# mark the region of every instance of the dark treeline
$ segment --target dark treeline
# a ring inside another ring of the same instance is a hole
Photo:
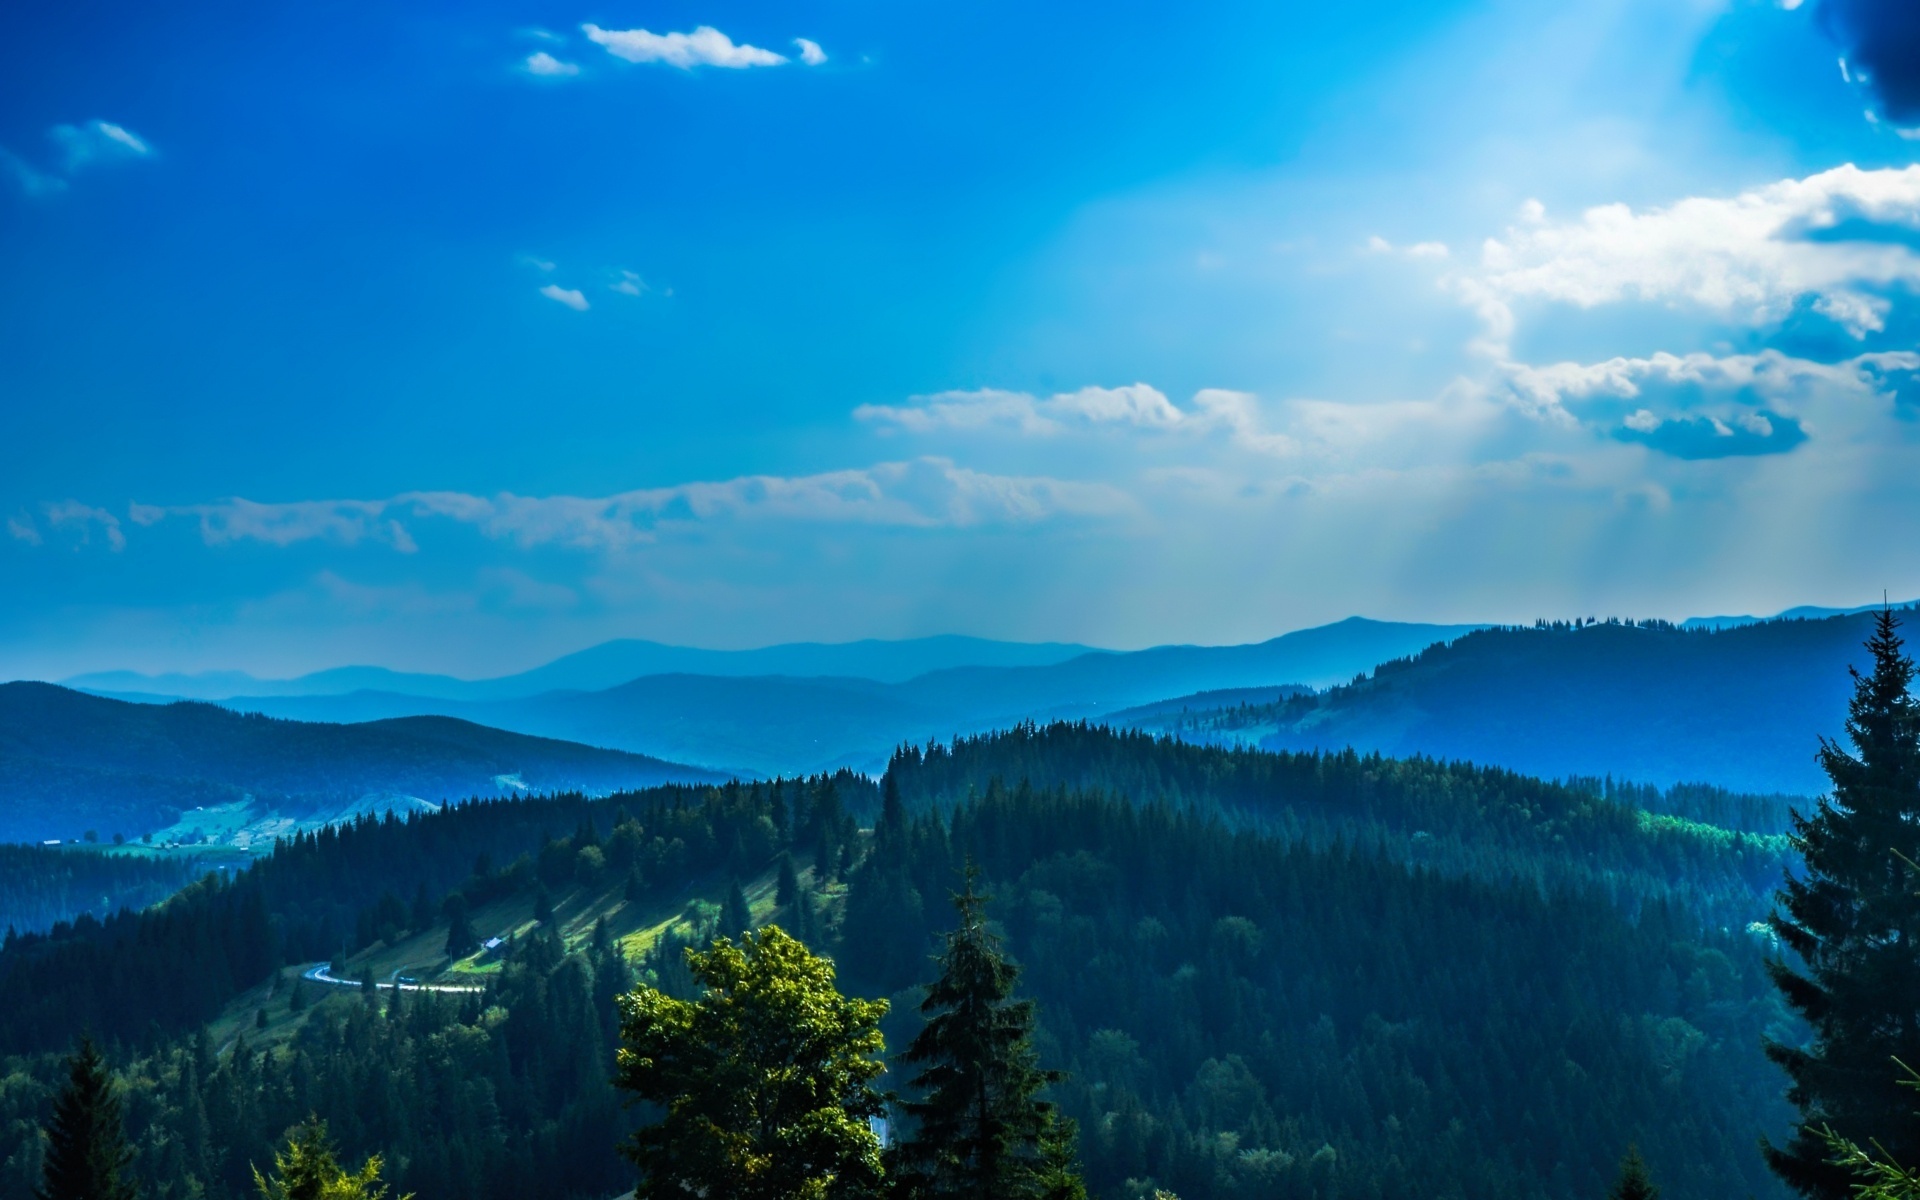
[[[1058,722],[897,751],[888,769],[909,809],[945,806],[983,793],[992,780],[1025,781],[1039,789],[1091,790],[1204,811],[1310,845],[1363,844],[1401,861],[1450,873],[1602,890],[1628,910],[1648,901],[1683,904],[1712,924],[1739,927],[1763,917],[1790,855],[1784,839],[1735,834],[1656,819],[1589,786],[1545,781],[1498,768],[1342,752],[1280,752],[1193,745],[1144,733]]]
[[[674,889],[707,872],[756,872],[791,838],[837,861],[857,841],[848,798],[871,810],[872,782],[845,773],[806,781],[717,787],[674,785],[592,801],[579,796],[467,803],[432,814],[374,818],[297,836],[233,879],[207,877],[155,908],[98,919],[86,915],[45,935],[22,936],[0,958],[0,1052],[62,1048],[83,1029],[110,1040],[139,1042],[192,1029],[215,1016],[237,993],[262,982],[280,964],[328,959],[379,932],[382,913],[412,913],[411,902],[422,894],[434,914],[454,888],[472,889],[476,903],[526,885],[539,875],[540,846],[590,825],[605,833],[626,823],[634,857],[657,875],[647,885]]]
[[[1572,786],[1589,788],[1616,803],[1715,826],[1732,831],[1765,835],[1785,834],[1791,827],[1791,815],[1794,810],[1811,811],[1813,798],[1780,794],[1755,794],[1735,792],[1709,784],[1683,783],[1664,788],[1603,777],[1598,780],[1577,778],[1569,781]]]
[[[395,1193],[511,1200],[535,1196],[604,1198],[632,1184],[613,1147],[631,1126],[609,1083],[614,1039],[612,996],[632,985],[631,974],[611,942],[599,938],[583,953],[566,956],[556,937],[525,937],[484,996],[383,992],[371,1003],[359,989],[334,989],[286,1043],[254,1049],[243,1035],[221,1048],[204,1034],[172,1040],[131,1061],[120,1074],[135,1176],[146,1200],[240,1200],[257,1195],[251,1170],[268,1167],[286,1131],[314,1113],[324,1119],[350,1159],[383,1153]],[[36,1129],[64,1073],[57,1055],[12,1059],[0,1082],[0,1196],[28,1196],[40,1176],[41,1149]]]
[[[1632,919],[1603,897],[1443,876],[1352,847],[1315,849],[1228,826],[1213,816],[1100,796],[993,785],[951,814],[883,815],[870,857],[852,877],[840,956],[849,985],[892,994],[920,979],[964,859],[979,865],[1039,1013],[1043,1057],[1072,1074],[1057,1098],[1081,1124],[1089,1184],[1102,1196],[1146,1195],[1157,1185],[1192,1200],[1245,1196],[1601,1196],[1625,1145],[1637,1141],[1671,1197],[1780,1194],[1754,1150],[1757,1136],[1784,1123],[1778,1076],[1759,1052],[1762,1031],[1788,1025],[1764,980],[1761,949],[1751,937],[1707,935],[1687,913],[1648,904]]]
[[[146,858],[100,851],[0,844],[0,931],[11,930],[24,934],[47,931],[58,922],[69,921],[86,912],[102,918],[123,908],[143,908],[167,897],[195,877],[191,861]]]

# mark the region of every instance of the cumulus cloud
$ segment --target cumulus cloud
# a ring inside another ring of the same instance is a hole
[[[794,43],[799,50],[799,56],[802,62],[809,66],[817,66],[827,62],[827,56],[822,48],[818,43],[806,38],[795,38]]]
[[[1788,179],[1727,198],[1689,198],[1667,207],[1639,211],[1617,203],[1589,209],[1574,221],[1552,222],[1536,204],[1503,237],[1486,241],[1479,271],[1451,281],[1461,296],[1480,312],[1488,331],[1479,348],[1502,358],[1514,326],[1512,302],[1530,297],[1587,308],[1629,300],[1698,306],[1736,320],[1759,324],[1778,320],[1803,300],[1858,339],[1885,328],[1889,291],[1920,285],[1920,260],[1903,235],[1920,228],[1920,168],[1864,170],[1848,165],[1801,179]]]
[[[1821,23],[1840,43],[1847,53],[1842,65],[1849,78],[1861,80],[1877,96],[1886,115],[1895,121],[1920,121],[1920,11],[1908,0],[1823,0],[1818,13]]]
[[[1706,394],[1745,395],[1770,403],[1818,391],[1862,398],[1891,395],[1920,368],[1920,353],[1890,352],[1864,354],[1836,363],[1821,363],[1769,350],[1754,354],[1719,356],[1699,352],[1681,355],[1663,352],[1644,357],[1617,357],[1592,364],[1566,362],[1541,366],[1506,364],[1503,383],[1516,406],[1536,414],[1566,416],[1568,404],[1599,398],[1638,400],[1649,386],[1665,385]]]
[[[527,57],[522,68],[529,74],[540,77],[569,77],[578,75],[580,70],[577,64],[561,60],[545,51],[537,51]]]
[[[576,311],[587,311],[590,305],[583,292],[577,289],[568,289],[555,284],[548,284],[537,289],[541,295]]]
[[[692,33],[675,32],[658,35],[645,29],[609,30],[587,23],[582,28],[587,37],[616,57],[635,63],[664,63],[687,71],[699,65],[735,69],[779,65],[789,61],[783,55],[744,43],[736,44],[725,34],[710,26],[697,27]]]

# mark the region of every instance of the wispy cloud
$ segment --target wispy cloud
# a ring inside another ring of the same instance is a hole
[[[711,26],[700,26],[690,33],[676,32],[657,34],[644,29],[609,30],[587,23],[581,27],[588,39],[601,46],[614,56],[633,63],[663,63],[685,70],[703,66],[737,69],[779,65],[789,61],[784,55],[744,43],[735,44],[728,36]]]
[[[48,133],[62,152],[62,168],[70,175],[92,165],[149,157],[153,152],[147,142],[123,126],[96,118],[79,126],[59,124]]]
[[[8,516],[6,523],[8,534],[16,540],[35,546],[42,545],[44,540],[30,516],[23,514]]]
[[[537,289],[541,295],[576,311],[584,312],[588,310],[590,305],[583,292],[577,289],[568,289],[555,284],[548,284]]]
[[[794,44],[799,50],[800,61],[809,66],[817,66],[826,62],[828,57],[818,43],[806,38],[794,38]]]
[[[97,119],[79,125],[61,124],[48,129],[48,136],[54,143],[59,162],[55,170],[44,170],[4,147],[0,147],[0,173],[11,177],[22,192],[30,196],[46,196],[60,193],[68,188],[71,177],[91,168],[112,163],[150,158],[155,153],[148,142],[122,125]]]
[[[102,537],[110,549],[117,552],[125,549],[126,539],[120,520],[109,511],[73,500],[43,504],[42,513],[51,530],[67,533],[79,545],[90,545],[96,532]]]
[[[1381,254],[1403,254],[1408,257],[1419,259],[1444,259],[1450,256],[1449,247],[1444,243],[1436,241],[1420,242],[1405,246],[1397,246],[1377,234],[1368,239],[1366,247],[1369,252]]]
[[[577,64],[559,59],[545,51],[536,51],[525,59],[523,66],[526,73],[539,77],[571,77],[579,74],[580,69]]]
[[[559,546],[580,550],[614,551],[653,542],[664,534],[718,522],[765,521],[927,528],[1025,524],[1056,518],[1114,516],[1130,507],[1126,495],[1110,486],[1040,477],[997,475],[967,469],[945,459],[930,457],[799,477],[757,476],[627,492],[605,497],[484,495],[455,492],[412,492],[382,500],[330,500],[266,503],[235,499],[212,504],[143,509],[142,525],[176,517],[195,520],[207,545],[253,542],[282,547],[310,541],[385,544],[410,554],[418,548],[406,524],[442,519],[472,528],[487,538],[526,547]]]
[[[1043,398],[1026,393],[990,389],[941,393],[916,399],[908,405],[863,405],[853,411],[856,419],[908,433],[1011,431],[1025,436],[1052,437],[1075,431],[1128,430],[1159,434],[1227,432],[1244,447],[1266,453],[1283,453],[1292,448],[1290,441],[1262,429],[1255,396],[1224,389],[1201,389],[1186,409],[1176,405],[1161,391],[1143,382],[1116,388],[1088,387]]]

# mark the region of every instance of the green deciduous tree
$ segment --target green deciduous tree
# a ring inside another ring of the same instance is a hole
[[[120,1104],[108,1066],[90,1039],[84,1038],[68,1063],[68,1081],[56,1100],[53,1115],[45,1127],[46,1147],[39,1200],[133,1200],[138,1191],[127,1175],[133,1155],[125,1137]]]
[[[1039,1092],[1060,1077],[1038,1067],[1031,1040],[1035,1016],[1032,1001],[1013,998],[1018,969],[1007,959],[984,917],[985,898],[975,890],[975,873],[969,870],[965,892],[953,898],[961,921],[947,936],[938,979],[928,987],[921,1009],[928,1022],[899,1060],[919,1068],[911,1083],[920,1095],[903,1106],[913,1128],[895,1151],[905,1189],[915,1196],[1002,1200],[1041,1196],[1048,1167],[1043,1142],[1055,1125],[1052,1106],[1038,1098]]]
[[[325,1122],[311,1117],[289,1133],[286,1149],[275,1152],[273,1173],[269,1178],[255,1168],[253,1173],[257,1189],[264,1200],[381,1200],[389,1188],[379,1180],[383,1165],[381,1155],[372,1155],[358,1172],[348,1172],[339,1162]]]
[[[1805,861],[1805,873],[1784,883],[1771,927],[1805,964],[1805,975],[1780,962],[1771,971],[1784,999],[1809,1023],[1814,1037],[1805,1048],[1770,1041],[1766,1051],[1791,1077],[1788,1096],[1803,1117],[1786,1147],[1767,1146],[1768,1163],[1790,1185],[1811,1196],[1837,1200],[1850,1194],[1851,1176],[1833,1161],[1825,1130],[1855,1144],[1877,1144],[1898,1161],[1920,1160],[1920,1130],[1892,1073],[1892,1059],[1920,1062],[1920,867],[1920,710],[1909,690],[1915,673],[1890,612],[1883,612],[1867,645],[1874,661],[1870,673],[1857,672],[1845,730],[1853,751],[1823,740],[1819,756],[1833,788],[1808,817],[1796,817],[1792,838]]]
[[[637,1099],[660,1107],[660,1118],[635,1134],[624,1150],[641,1170],[640,1198],[726,1197],[730,1200],[839,1200],[875,1194],[882,1182],[880,1145],[868,1122],[884,1110],[872,1083],[883,1071],[880,1023],[887,1002],[846,998],[836,989],[833,965],[772,925],[736,943],[723,937],[705,952],[685,952],[693,977],[706,991],[699,999],[683,1002],[645,985],[620,998],[622,1046],[617,1057],[617,1082]]]

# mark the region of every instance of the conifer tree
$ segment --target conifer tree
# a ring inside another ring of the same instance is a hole
[[[138,1190],[126,1175],[134,1155],[125,1138],[120,1104],[107,1065],[90,1038],[83,1038],[75,1054],[68,1060],[68,1081],[56,1101],[52,1117],[45,1127],[46,1146],[39,1200],[134,1200]]]
[[[1078,1124],[1070,1118],[1055,1116],[1040,1142],[1042,1161],[1037,1181],[1038,1185],[1036,1193],[1038,1200],[1088,1200],[1088,1194],[1078,1160]]]
[[[1659,1189],[1652,1184],[1645,1163],[1636,1146],[1630,1146],[1620,1165],[1618,1176],[1608,1194],[1609,1200],[1658,1200]]]
[[[732,881],[724,903],[720,918],[720,933],[725,937],[738,939],[753,928],[750,908],[739,880],[735,877]]]
[[[779,856],[777,866],[776,903],[782,907],[792,906],[799,897],[799,883],[790,852],[783,851]]]
[[[449,894],[443,906],[448,925],[445,953],[450,958],[457,959],[466,957],[477,948],[478,940],[471,923],[469,905],[465,895],[457,891]]]
[[[262,1200],[382,1200],[389,1188],[379,1179],[384,1164],[380,1155],[372,1155],[358,1172],[349,1172],[340,1166],[325,1121],[312,1117],[289,1133],[286,1149],[275,1152],[273,1176],[264,1176],[257,1167],[253,1169],[255,1184]],[[400,1200],[411,1200],[410,1194]]]
[[[1911,1119],[1910,1102],[1896,1082],[1894,1060],[1920,1063],[1920,867],[1920,708],[1909,691],[1915,672],[1890,611],[1882,611],[1867,645],[1874,661],[1870,673],[1852,672],[1855,684],[1845,729],[1853,751],[1823,738],[1818,758],[1833,786],[1808,817],[1795,814],[1792,841],[1805,860],[1804,874],[1783,884],[1770,926],[1807,968],[1804,975],[1780,961],[1769,968],[1786,1002],[1807,1021],[1814,1035],[1806,1049],[1769,1040],[1765,1051],[1790,1077],[1789,1098],[1802,1117],[1785,1147],[1766,1146],[1768,1163],[1789,1185],[1818,1200],[1840,1200],[1849,1195],[1853,1178],[1832,1160],[1826,1129],[1855,1144],[1879,1146],[1897,1162],[1920,1161],[1920,1124]]]
[[[1040,1197],[1047,1173],[1043,1142],[1055,1121],[1052,1106],[1038,1098],[1039,1091],[1061,1077],[1039,1068],[1031,1041],[1035,1018],[1033,1002],[1013,998],[1018,970],[1002,953],[998,937],[988,928],[983,907],[989,898],[976,891],[977,871],[969,866],[965,892],[953,898],[960,918],[939,958],[940,976],[929,987],[920,1009],[928,1021],[899,1060],[919,1068],[910,1083],[919,1095],[902,1106],[912,1125],[909,1135],[897,1145],[895,1156],[907,1194],[927,1200],[1016,1200]]]

